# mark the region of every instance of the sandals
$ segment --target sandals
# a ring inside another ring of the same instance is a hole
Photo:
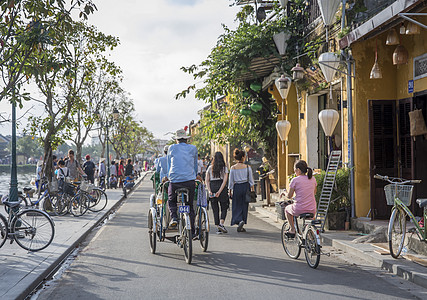
[[[295,233],[290,233],[288,230],[286,233],[285,231],[285,236],[289,238],[295,238]]]

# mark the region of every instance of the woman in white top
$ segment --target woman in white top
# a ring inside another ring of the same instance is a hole
[[[247,223],[248,208],[248,204],[246,201],[246,195],[249,189],[254,190],[254,183],[251,166],[244,164],[245,158],[245,152],[236,148],[234,151],[234,157],[238,163],[232,166],[230,170],[229,179],[229,184],[230,196],[232,199],[232,216],[231,225],[238,224],[237,231],[239,232],[243,232],[247,231],[242,227]]]
[[[224,224],[229,206],[229,200],[227,186],[226,188],[228,177],[228,169],[225,163],[223,156],[221,152],[216,152],[214,156],[213,163],[208,168],[206,172],[206,184],[209,194],[209,199],[211,200],[215,223],[217,227],[217,234],[228,232],[224,225]],[[219,205],[221,208],[221,216],[219,213]]]

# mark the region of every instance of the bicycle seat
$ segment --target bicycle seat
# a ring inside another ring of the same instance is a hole
[[[419,204],[420,208],[426,207],[427,205],[427,199],[418,199],[415,201]]]
[[[189,189],[187,188],[180,188],[178,189],[174,192],[178,195],[181,193],[187,193],[187,194],[189,193]]]
[[[22,200],[19,199],[19,201],[9,202],[11,201],[7,200],[3,201],[3,204],[8,207],[12,208],[17,207],[21,204]]]
[[[307,219],[307,218],[309,219],[314,217],[314,214],[312,213],[302,213],[304,214],[300,214],[299,217],[301,219]]]
[[[25,191],[26,193],[31,191],[33,189],[29,187],[24,187],[23,189],[24,193]]]

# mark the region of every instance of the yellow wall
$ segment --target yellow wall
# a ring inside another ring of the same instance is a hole
[[[355,195],[356,217],[367,216],[371,206],[370,198],[369,139],[369,129],[368,100],[397,100],[412,97],[408,92],[408,80],[413,79],[413,58],[427,52],[427,39],[424,38],[427,32],[426,30],[421,29],[421,34],[408,36],[402,34],[401,39],[402,45],[408,50],[409,56],[408,65],[393,66],[392,57],[396,46],[388,46],[384,44],[387,36],[387,32],[377,36],[378,48],[378,62],[382,72],[383,78],[374,80],[369,78],[371,69],[374,63],[376,39],[374,38],[352,44],[351,48],[355,62],[355,73],[353,97],[354,141],[355,185]],[[415,81],[415,92],[427,89],[427,78]]]

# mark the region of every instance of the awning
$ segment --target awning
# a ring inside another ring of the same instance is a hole
[[[249,71],[242,74],[235,80],[239,81],[246,81],[256,79],[261,79],[266,76],[270,75],[276,66],[279,66],[280,62],[280,58],[276,56],[271,56],[267,58],[262,57],[254,58],[251,62],[249,69]]]
[[[398,0],[355,29],[339,41],[340,48],[343,49],[350,46],[353,43],[359,40],[363,39],[367,39],[373,37],[403,21],[399,14],[411,11],[418,11],[425,7],[427,2],[426,0]]]

